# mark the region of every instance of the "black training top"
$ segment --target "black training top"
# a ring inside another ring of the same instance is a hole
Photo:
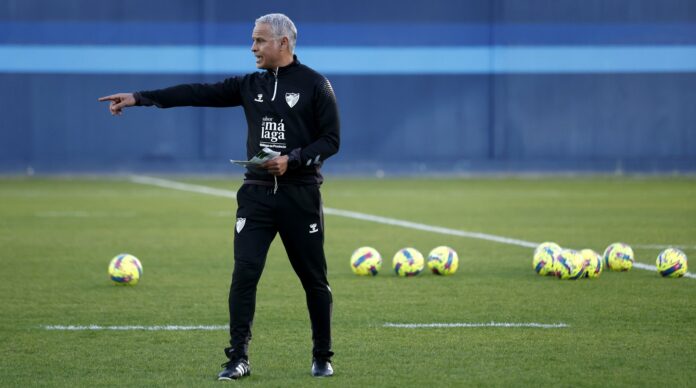
[[[237,77],[232,77],[213,84],[185,84],[152,91],[142,91],[135,93],[136,105],[148,106],[155,105],[160,108],[184,106],[229,107],[241,105],[244,109],[248,127],[247,148],[247,157],[250,158],[265,147],[289,156],[287,172],[278,178],[278,184],[315,184],[323,182],[320,167],[323,161],[338,151],[340,140],[340,124],[335,96],[331,85],[325,77],[299,62],[295,56],[293,64],[271,71],[257,72]],[[263,169],[247,168],[246,180],[273,182],[273,176]]]

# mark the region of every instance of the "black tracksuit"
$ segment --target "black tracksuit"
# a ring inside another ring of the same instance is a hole
[[[291,263],[305,290],[314,341],[314,357],[327,358],[333,355],[331,348],[331,319],[332,297],[327,278],[326,261],[323,248],[324,235],[322,205],[319,187],[323,180],[320,170],[323,161],[337,152],[339,147],[339,119],[335,97],[329,80],[301,63],[295,58],[292,64],[274,71],[258,72],[230,78],[216,84],[186,84],[159,90],[135,92],[136,105],[155,105],[161,108],[180,106],[196,106],[219,107],[243,106],[248,126],[247,143],[247,155],[249,159],[265,146],[288,156],[288,170],[275,181],[272,175],[261,169],[248,168],[242,185],[237,194],[238,205],[234,249],[235,262],[229,298],[231,347],[225,350],[229,358],[246,357],[255,308],[256,288],[262,272],[269,247],[276,234],[280,235]]]

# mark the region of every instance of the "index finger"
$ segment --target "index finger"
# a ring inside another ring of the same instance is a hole
[[[98,98],[98,101],[102,102],[105,101],[114,101],[118,99],[116,95],[108,95],[110,96],[106,96]]]

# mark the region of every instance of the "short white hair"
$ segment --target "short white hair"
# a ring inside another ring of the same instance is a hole
[[[296,45],[297,35],[297,30],[291,19],[285,15],[280,13],[272,13],[260,17],[256,19],[255,24],[259,24],[261,23],[268,24],[271,28],[274,37],[279,39],[286,36],[288,39],[289,52],[294,54],[294,50]]]

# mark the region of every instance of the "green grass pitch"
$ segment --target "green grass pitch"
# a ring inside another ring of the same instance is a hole
[[[630,386],[689,386],[696,381],[696,278],[664,279],[651,271],[636,269],[626,273],[604,273],[598,280],[564,281],[536,275],[531,268],[532,249],[328,215],[325,220],[329,278],[334,294],[335,377],[318,381],[310,376],[311,346],[309,323],[302,289],[289,264],[278,238],[274,241],[259,288],[251,354],[252,376],[235,384],[247,386]],[[228,338],[227,331],[48,331],[42,325],[227,325],[227,292],[233,263],[232,242],[236,204],[233,199],[144,185],[117,178],[1,178],[0,183],[0,386],[220,386],[215,380]],[[322,190],[325,206],[454,229],[487,233],[533,242],[554,241],[566,247],[604,249],[610,242],[623,241],[633,246],[638,263],[654,264],[660,245],[681,245],[696,269],[696,181],[692,178],[619,178],[603,177],[516,179],[342,179],[329,176]],[[397,278],[391,270],[391,257],[400,247],[413,246],[424,254],[437,245],[450,245],[460,254],[460,270],[452,277],[439,277],[425,272],[414,278]],[[144,276],[136,287],[112,286],[105,271],[111,258],[122,251],[136,255],[144,265]],[[383,327],[385,323],[465,323],[510,322],[566,323],[567,328],[444,328],[410,329]],[[375,278],[353,276],[348,263],[352,251],[363,244],[378,248],[384,259],[383,271]],[[235,192],[240,178],[176,180]]]

